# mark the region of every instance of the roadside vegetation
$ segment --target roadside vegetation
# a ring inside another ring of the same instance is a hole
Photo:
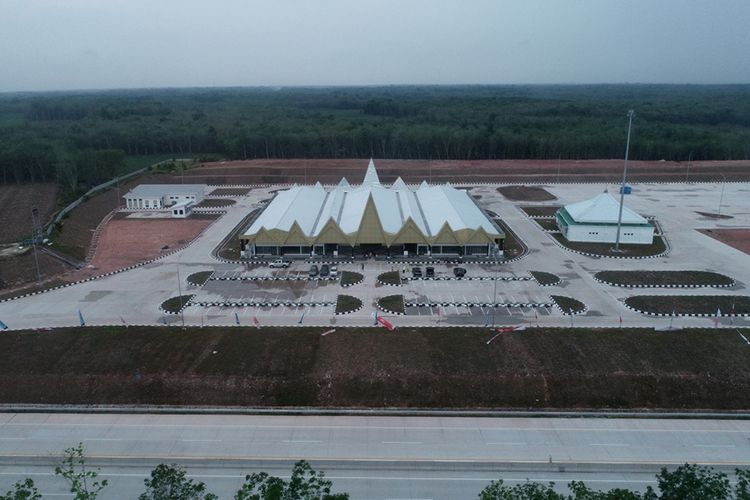
[[[187,283],[197,286],[203,286],[209,279],[214,273],[214,271],[201,271],[203,272],[193,273],[187,277]]]
[[[168,299],[161,304],[161,308],[166,312],[171,313],[179,313],[188,305],[190,300],[195,296],[189,293],[189,295],[185,295],[173,297]]]
[[[574,242],[568,241],[561,233],[552,233],[551,236],[557,240],[564,247],[581,252],[608,257],[646,257],[658,255],[666,251],[667,247],[662,237],[654,235],[653,239],[653,243],[649,245],[627,244],[620,244],[618,253],[614,251],[614,243],[602,243]]]
[[[750,296],[728,295],[715,296],[703,295],[642,295],[629,297],[624,302],[629,306],[639,311],[651,313],[670,314],[702,314],[715,315],[719,310],[723,314],[750,314]]]
[[[546,272],[538,271],[530,271],[530,273],[534,278],[540,285],[556,285],[561,282],[561,278],[555,274]]]
[[[523,206],[525,207],[520,207],[525,213],[531,217],[550,216],[550,217],[555,216],[556,212],[562,207],[560,206]]]
[[[397,313],[404,313],[405,311],[404,299],[403,295],[390,295],[378,299],[378,306],[388,311],[391,311]]]
[[[636,270],[632,271],[601,271],[595,274],[596,278],[607,282],[622,286],[642,286],[646,285],[655,286],[726,286],[731,285],[735,282],[732,278],[715,272],[699,271],[651,271]]]
[[[341,271],[340,286],[348,286],[360,283],[364,280],[364,276],[360,273],[349,271]]]
[[[576,314],[585,311],[586,307],[584,303],[573,298],[565,296],[551,295],[551,297],[553,300],[560,308],[565,314]]]
[[[377,277],[377,281],[387,284],[394,285],[398,286],[402,284],[401,277],[399,271],[390,271],[381,274]]]
[[[604,491],[591,489],[582,481],[573,481],[567,484],[571,494],[557,493],[553,483],[544,484],[530,481],[513,486],[506,486],[502,479],[492,481],[478,494],[478,500],[716,500],[745,500],[750,497],[750,469],[735,469],[734,481],[730,482],[728,475],[713,468],[686,463],[672,470],[663,467],[656,476],[656,489],[649,485],[643,493],[620,488]],[[246,474],[244,482],[234,496],[236,500],[349,500],[349,493],[332,493],[333,483],[323,472],[316,471],[306,460],[299,460],[293,466],[288,480],[261,472]],[[156,466],[143,481],[145,490],[137,499],[142,500],[219,500],[216,495],[209,492],[206,483],[188,477],[187,470],[177,464],[168,465],[163,463]],[[82,500],[96,500],[100,494],[110,486],[108,480],[99,478],[100,470],[87,464],[84,445],[80,445],[64,450],[62,462],[54,470],[55,476],[61,476],[68,484],[71,497]],[[31,477],[16,482],[5,495],[0,495],[0,500],[40,500],[42,496]]]
[[[262,328],[137,326],[64,328],[47,331],[7,331],[0,335],[0,404],[131,404],[355,407],[490,408],[586,408],[747,409],[750,390],[750,349],[736,330],[708,329],[656,332],[652,329],[529,328],[523,332],[504,333],[489,345],[485,342],[495,334],[486,328],[413,328],[401,326],[395,317],[398,335],[386,335],[378,328],[337,328],[336,335],[320,336],[325,327]],[[739,331],[750,338],[750,330]]]
[[[362,306],[362,302],[359,298],[352,296],[339,294],[337,298],[336,306],[335,311],[336,314],[346,314],[354,311],[358,309]]]

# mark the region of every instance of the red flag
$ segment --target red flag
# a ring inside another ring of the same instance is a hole
[[[393,331],[394,328],[392,324],[385,319],[384,317],[380,316],[378,316],[377,321],[381,324],[389,331]]]
[[[260,323],[258,319],[254,315],[253,320],[253,321],[255,325],[259,330],[260,328]]]

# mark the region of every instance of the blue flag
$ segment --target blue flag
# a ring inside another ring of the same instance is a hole
[[[235,312],[235,317],[236,325],[240,325],[240,320],[237,312]]]
[[[8,327],[4,322],[0,321],[0,330],[7,330],[8,328]]]
[[[85,321],[81,312],[79,308],[78,313],[80,323],[80,327],[81,325],[82,327],[86,325]]]

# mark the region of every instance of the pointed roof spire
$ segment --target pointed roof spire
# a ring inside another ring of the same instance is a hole
[[[380,185],[380,182],[372,157],[369,162],[365,176],[363,181],[363,185]]]
[[[338,184],[338,187],[344,188],[348,188],[351,186],[345,177],[342,177],[342,178]]]
[[[405,189],[408,187],[407,186],[401,177],[399,176],[392,186],[392,189]]]
[[[315,185],[314,186],[315,189],[324,189],[320,181],[317,181]]]
[[[423,180],[421,184],[420,184],[418,189],[425,189],[429,187],[429,186],[425,180]]]

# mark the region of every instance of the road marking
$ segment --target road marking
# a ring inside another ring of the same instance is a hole
[[[524,442],[487,442],[486,445],[492,445],[513,446],[523,446],[527,444]]]
[[[699,447],[714,448],[735,448],[736,446],[737,445],[732,445],[708,444],[697,444],[693,446]]]
[[[597,446],[618,447],[626,447],[630,446],[630,445],[622,443],[591,443],[590,446]]]
[[[121,438],[83,438],[84,441],[122,441],[125,439]]]
[[[181,439],[182,442],[220,442],[223,440],[217,439]]]
[[[20,440],[24,440],[27,438],[19,437],[0,437],[0,441],[11,441]]]
[[[422,442],[412,441],[382,441],[382,444],[422,444]]]
[[[322,443],[322,441],[318,440],[284,440],[281,442],[290,443],[300,443],[307,444]]]

